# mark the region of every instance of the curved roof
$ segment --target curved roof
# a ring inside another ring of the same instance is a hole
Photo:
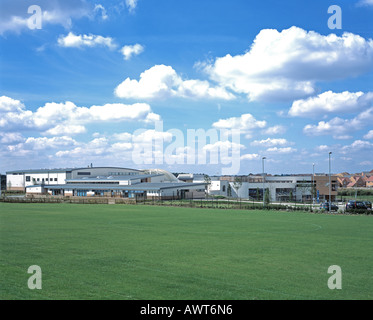
[[[171,172],[161,169],[149,169],[145,170],[142,170],[148,174],[157,174],[164,175],[165,177],[165,182],[171,182],[176,183],[180,182]]]

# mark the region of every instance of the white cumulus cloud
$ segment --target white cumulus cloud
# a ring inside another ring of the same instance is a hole
[[[211,87],[208,81],[196,80],[183,80],[172,67],[163,65],[157,65],[145,71],[140,76],[140,80],[126,79],[115,89],[115,93],[118,97],[130,99],[163,99],[175,97],[198,99],[216,99],[231,100],[235,98],[234,95],[228,92],[224,88],[218,87]]]
[[[276,125],[272,127],[270,127],[264,131],[264,134],[271,135],[277,135],[282,134],[286,132],[286,127],[282,125]]]
[[[94,8],[94,12],[98,13],[101,12],[101,16],[102,20],[107,20],[108,18],[107,12],[105,8],[106,7],[104,7],[100,4],[96,4]]]
[[[126,1],[126,5],[129,11],[132,12],[134,11],[137,6],[137,4],[138,0],[126,0],[125,3]]]
[[[260,159],[260,155],[258,154],[245,154],[241,156],[241,160],[247,160],[251,161],[252,160],[256,160]]]
[[[207,144],[202,148],[204,151],[213,152],[218,152],[221,150],[227,149],[228,150],[233,149],[238,150],[245,149],[245,147],[244,145],[229,141],[219,141],[212,144]]]
[[[235,129],[243,131],[245,133],[249,132],[254,129],[267,127],[265,126],[267,125],[266,121],[262,121],[258,120],[251,114],[244,114],[239,117],[233,117],[226,119],[221,119],[213,124],[212,126],[217,129]]]
[[[373,130],[370,130],[366,135],[365,134],[363,138],[368,140],[373,139]]]
[[[289,154],[292,153],[297,152],[297,149],[289,147],[280,148],[276,147],[272,147],[274,148],[268,148],[267,151],[269,153],[285,154]]]
[[[81,134],[86,132],[86,128],[84,126],[80,125],[71,125],[68,124],[64,125],[57,125],[54,127],[44,132],[45,135],[57,136],[64,135],[72,135]]]
[[[20,133],[16,132],[3,132],[5,133],[0,132],[0,143],[5,144],[9,144],[19,142],[24,140],[23,136]]]
[[[369,142],[370,141],[359,140],[355,140],[351,145],[347,145],[342,147],[339,151],[342,154],[353,154],[354,152],[361,151],[361,152],[368,151],[370,152],[373,151],[373,143]]]
[[[141,54],[144,50],[144,48],[143,46],[139,44],[134,44],[136,45],[126,45],[122,47],[121,51],[123,55],[125,60],[129,60],[134,56]]]
[[[48,103],[34,111],[27,110],[23,103],[17,100],[4,96],[0,98],[0,128],[7,131],[30,129],[41,131],[48,135],[57,135],[61,134],[70,135],[86,132],[83,125],[93,123],[139,121],[149,123],[161,120],[160,116],[152,111],[150,105],[143,103],[137,103],[130,105],[120,103],[106,104],[101,106],[81,107],[76,106],[73,102],[57,103]]]
[[[283,146],[287,145],[292,144],[292,143],[283,138],[274,139],[268,138],[269,139],[261,140],[256,140],[252,142],[251,143],[252,146],[262,146],[266,147],[277,146]]]
[[[371,92],[365,94],[361,92],[352,93],[347,91],[340,93],[335,93],[331,91],[327,91],[315,97],[311,97],[307,99],[294,101],[291,108],[289,111],[289,115],[293,116],[314,117],[319,117],[322,115],[332,113],[349,113],[358,111],[368,108],[373,102],[373,93]]]
[[[88,34],[90,35],[76,35],[70,31],[66,36],[61,35],[58,39],[58,45],[62,47],[73,47],[77,48],[88,47],[93,47],[100,46],[107,47],[110,49],[114,49],[118,46],[114,42],[114,40],[110,37],[105,37],[98,35]]]
[[[263,29],[256,37],[249,51],[241,55],[233,56],[229,54],[224,57],[217,58],[213,63],[207,63],[204,69],[210,76],[210,78],[221,85],[238,93],[245,94],[251,101],[258,100],[270,101],[293,100],[307,97],[315,93],[317,81],[327,81],[356,76],[368,71],[373,65],[373,39],[366,40],[360,36],[350,33],[344,33],[341,37],[334,34],[325,36],[313,31],[308,32],[298,27],[291,27],[280,32],[272,29]]]
[[[314,136],[331,135],[336,139],[347,139],[352,138],[350,134],[359,130],[372,123],[373,119],[373,107],[372,107],[362,112],[355,117],[351,119],[344,119],[337,117],[334,118],[329,121],[321,121],[316,125],[306,125],[303,130],[304,133],[310,136]]]

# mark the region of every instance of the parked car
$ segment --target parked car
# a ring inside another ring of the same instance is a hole
[[[347,202],[346,206],[346,210],[352,209],[365,210],[367,209],[367,207],[363,201],[362,201],[351,200]]]
[[[363,202],[367,208],[368,209],[372,210],[372,203],[369,201],[363,201]]]
[[[325,209],[323,210],[329,211],[329,204],[328,202],[324,202],[326,203],[322,203],[320,206],[320,209]],[[339,208],[338,207],[336,204],[331,203],[331,211],[338,211]]]

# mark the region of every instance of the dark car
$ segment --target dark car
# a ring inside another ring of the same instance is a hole
[[[366,210],[367,208],[367,207],[363,201],[350,200],[346,205],[346,210],[352,209],[361,210]]]
[[[327,203],[323,203],[320,205],[320,209],[325,209],[323,210],[329,211],[329,203],[325,202]],[[331,204],[331,211],[338,211],[339,207],[338,209],[338,206],[332,203]]]
[[[363,201],[364,204],[367,208],[368,209],[372,210],[372,203],[369,201]]]

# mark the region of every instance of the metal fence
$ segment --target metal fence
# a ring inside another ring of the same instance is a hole
[[[142,197],[132,199],[126,198],[104,197],[73,197],[51,196],[16,197],[15,197],[13,196],[0,197],[0,202],[15,203],[60,203],[83,204],[108,204],[117,205],[121,204],[134,205],[163,206],[193,208],[219,209],[250,210],[261,210],[292,211],[304,211],[309,212],[324,213],[326,210],[320,210],[320,204],[309,204],[292,202],[274,203],[263,205],[263,203],[251,200],[241,199],[218,199],[214,198],[204,199],[196,199],[182,200],[174,198],[164,199],[155,198],[151,199],[145,199]],[[331,212],[334,213],[344,213],[345,209],[339,209],[338,212]],[[371,214],[371,211],[367,211],[366,214]]]

